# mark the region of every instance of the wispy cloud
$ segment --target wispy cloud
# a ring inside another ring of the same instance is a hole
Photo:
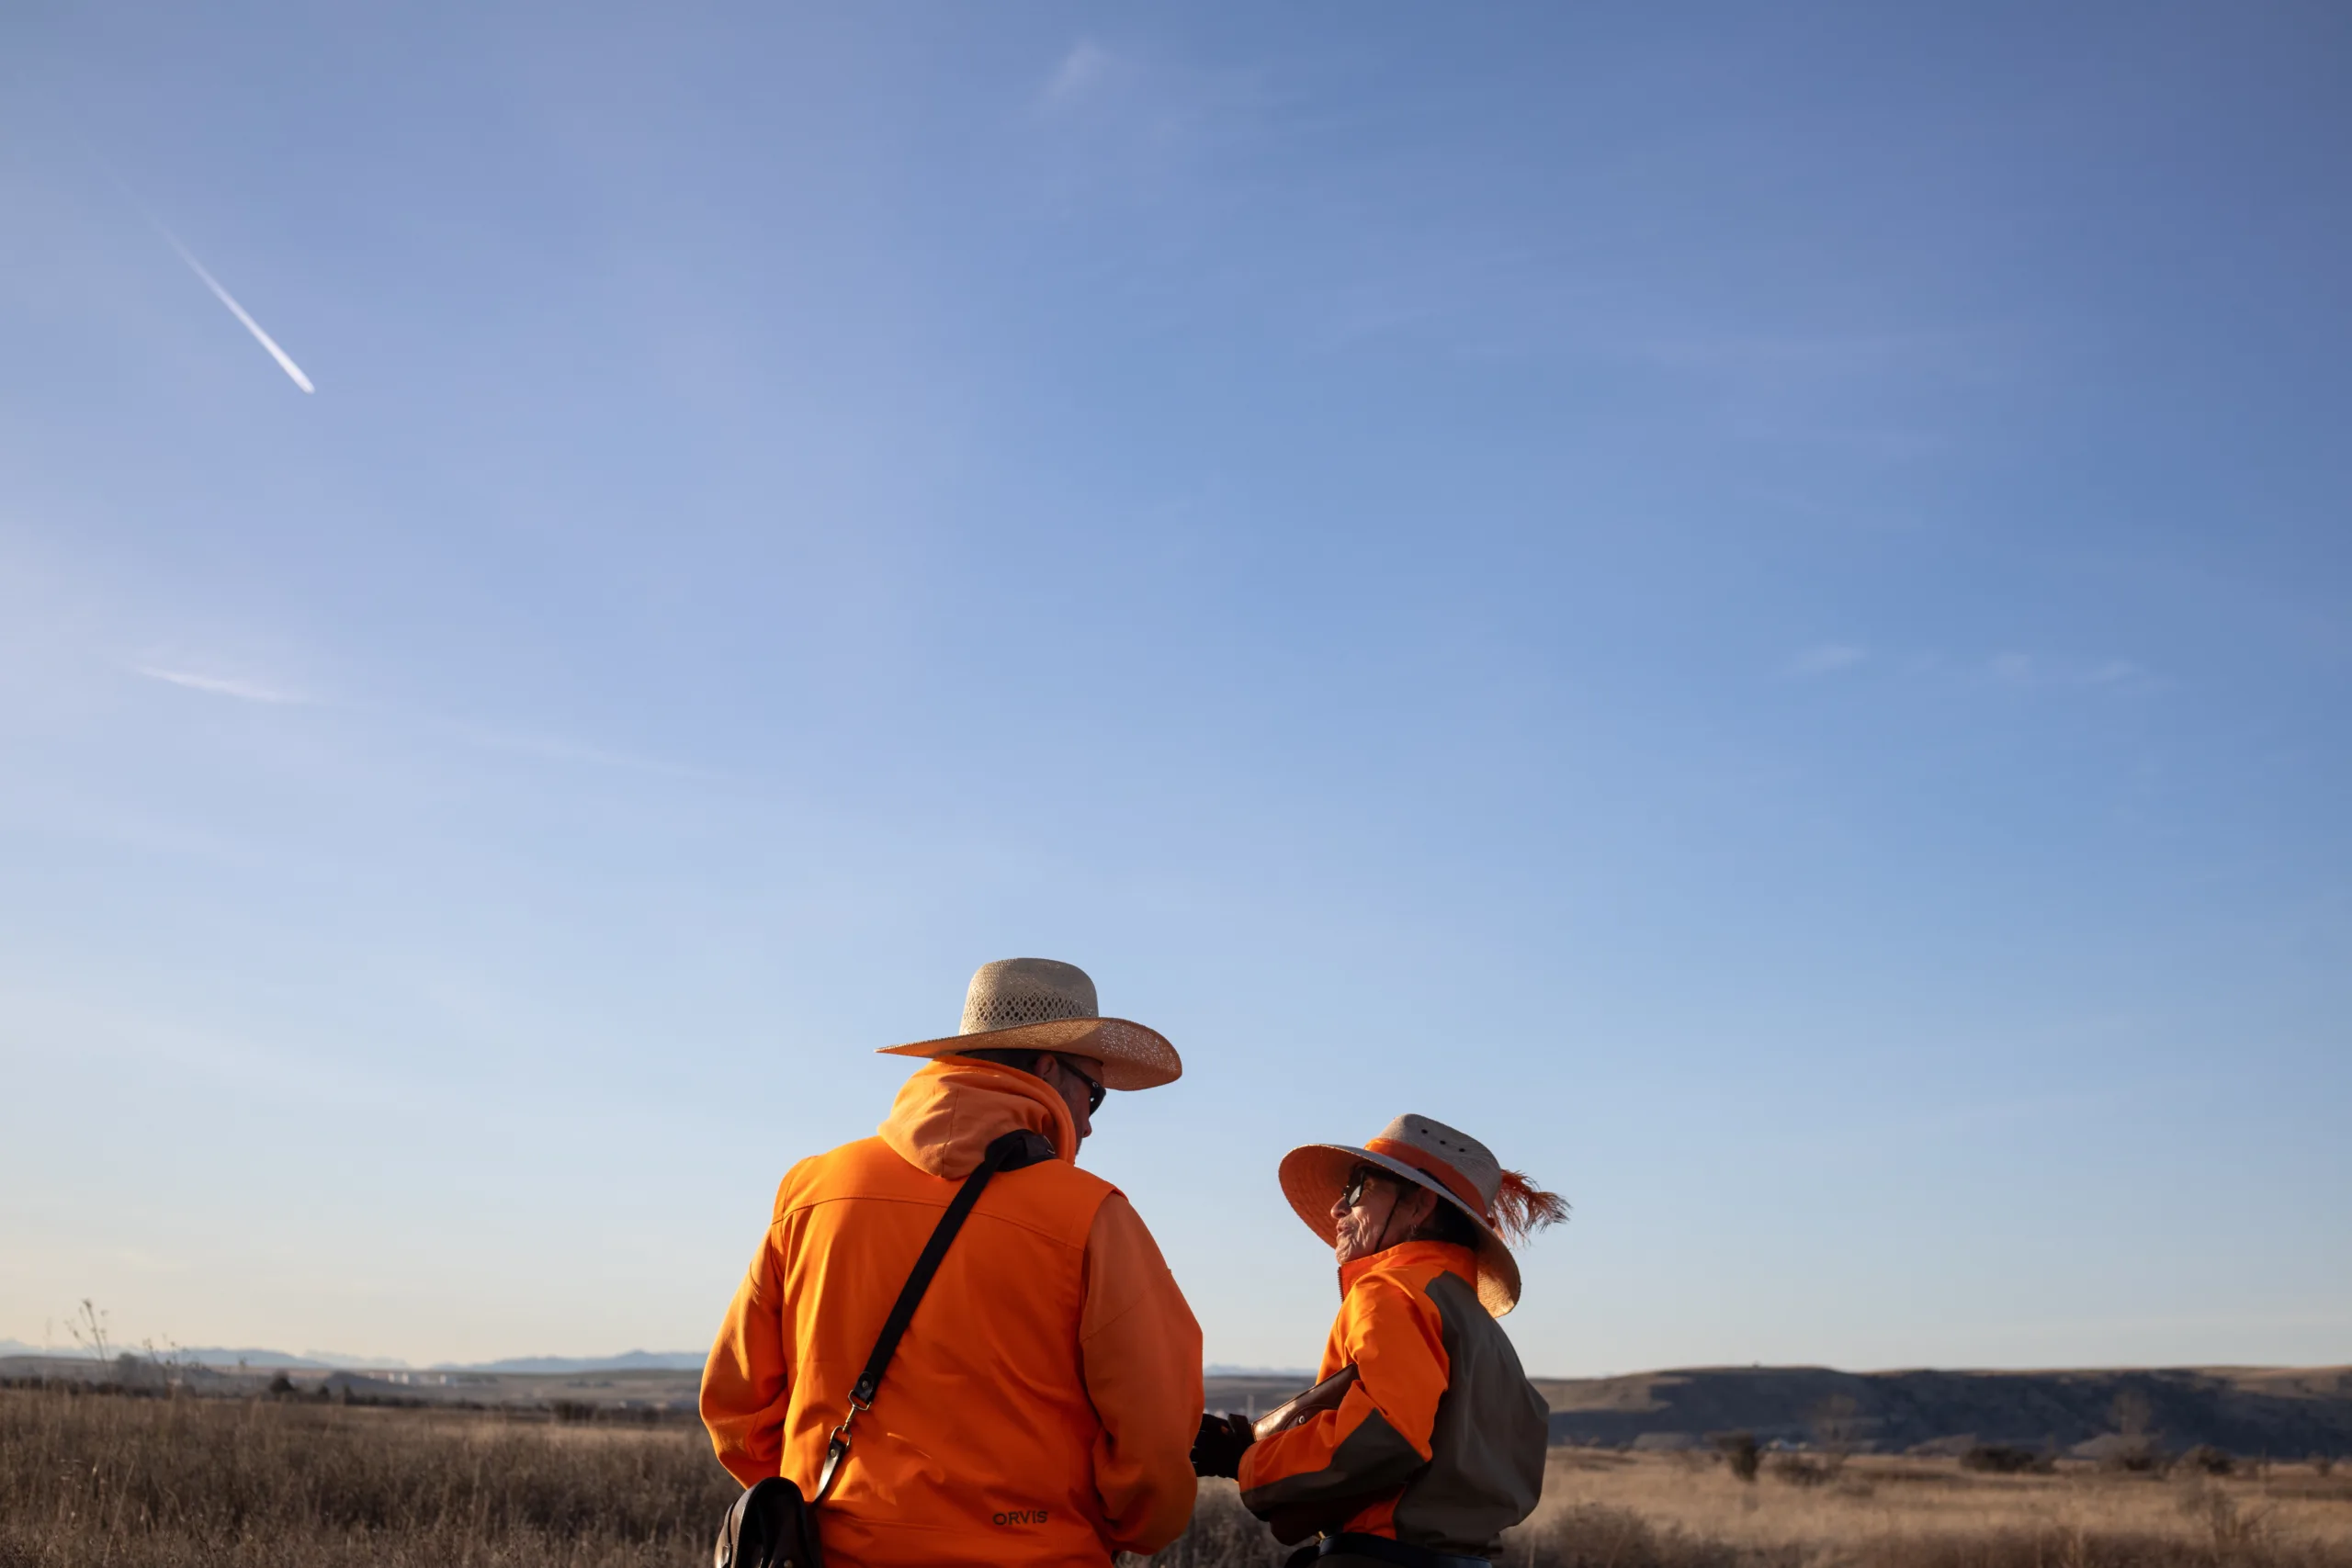
[[[304,694],[249,679],[154,665],[133,666],[133,673],[187,689],[254,703],[272,705],[305,705],[312,700]]]
[[[2151,690],[2162,683],[2157,677],[2133,661],[2115,657],[2095,661],[2060,660],[2018,651],[2007,651],[1993,657],[1984,667],[1985,672],[1997,683],[2021,689],[2057,689],[2132,691]]]
[[[1084,98],[1097,89],[1109,75],[1115,62],[1110,52],[1089,40],[1080,40],[1066,53],[1040,93],[1040,106],[1048,108],[1062,107]]]
[[[1933,650],[1873,649],[1856,644],[1825,641],[1792,653],[1777,667],[1779,678],[1803,682],[1829,678],[1867,666],[1903,685],[1923,682],[2019,692],[2132,694],[2159,693],[2171,687],[2171,681],[2132,660],[2119,657],[2098,659],[2069,658],[2016,649],[1954,658]]]
[[[57,1054],[56,1064],[80,1073],[119,1066],[151,1078],[159,1069],[229,1084],[269,1100],[315,1108],[367,1106],[376,1110],[423,1109],[413,1093],[360,1056],[338,1059],[300,1038],[272,1042],[240,1028],[212,1028],[187,1007],[155,1012],[125,1009],[111,998],[93,1001],[72,992],[53,991],[17,974],[0,972],[8,982],[0,1007],[0,1034],[50,1042]]]
[[[706,782],[722,781],[729,776],[718,771],[605,747],[556,735],[504,729],[473,723],[458,723],[447,727],[450,732],[482,749],[549,762],[596,767]]]
[[[1953,374],[1973,367],[1983,352],[1972,336],[1950,332],[1827,332],[1770,333],[1724,332],[1660,335],[1642,341],[1634,350],[1640,356],[1664,367],[1781,383],[1792,379],[1811,380],[1928,370]]]
[[[334,705],[343,711],[365,720],[393,724],[413,723],[471,748],[550,763],[612,770],[715,783],[731,776],[719,771],[584,741],[562,735],[490,724],[413,710],[404,715],[364,701]],[[138,676],[201,694],[261,705],[300,706],[320,705],[322,699],[294,688],[249,676],[220,673],[175,663],[149,662],[128,667]]]
[[[1851,668],[1863,662],[1869,657],[1866,649],[1855,645],[1830,643],[1814,646],[1792,657],[1784,667],[1784,674],[1796,677],[1817,677]]]
[[[1273,125],[1279,98],[1261,68],[1206,67],[1170,55],[1106,46],[1082,38],[1041,64],[1030,94],[1029,113],[1036,132],[1029,173],[1035,197],[1065,211],[1080,203],[1107,202],[1152,225],[1165,243],[1148,243],[1136,278],[1182,277],[1194,284],[1209,274],[1219,290],[1258,294],[1270,278],[1265,265],[1209,238],[1238,213],[1233,180],[1225,171],[1245,167]]]

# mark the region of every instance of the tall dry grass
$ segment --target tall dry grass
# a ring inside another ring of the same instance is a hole
[[[266,1401],[135,1398],[54,1389],[0,1392],[0,1568],[80,1568],[134,1563],[145,1568],[439,1568],[443,1565],[564,1564],[590,1568],[706,1561],[711,1535],[736,1486],[713,1462],[700,1430],[616,1430]]]
[[[735,1486],[713,1462],[699,1429],[518,1422],[487,1415],[251,1401],[141,1398],[56,1390],[0,1390],[0,1568],[615,1568],[700,1563]],[[2352,1568],[2352,1478],[2297,1466],[2228,1477],[1972,1474],[1952,1464],[1854,1458],[1826,1482],[1740,1481],[1715,1457],[1555,1451],[1540,1512],[1505,1542],[1508,1568]],[[1205,1483],[1191,1531],[1152,1561],[1162,1568],[1274,1568],[1287,1553],[1240,1507],[1231,1483]]]
[[[1761,1479],[1743,1482],[1715,1456],[1554,1450],[1539,1512],[1507,1541],[1504,1562],[1631,1568],[2352,1568],[2352,1485],[2298,1464],[2226,1480],[2198,1474],[2166,1478],[2075,1469],[2046,1475],[1973,1472],[1953,1462],[1855,1457],[1836,1469],[1766,1466]]]

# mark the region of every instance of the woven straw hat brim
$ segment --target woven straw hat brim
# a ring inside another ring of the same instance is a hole
[[[1182,1077],[1182,1061],[1172,1044],[1156,1031],[1125,1019],[1101,1018],[1046,1021],[882,1048],[876,1053],[928,1058],[978,1050],[1031,1050],[1084,1055],[1102,1061],[1104,1087],[1116,1090],[1139,1090],[1163,1086]]]
[[[1283,1193],[1299,1217],[1328,1247],[1336,1244],[1335,1226],[1329,1211],[1346,1187],[1350,1173],[1358,1164],[1369,1164],[1428,1190],[1468,1216],[1480,1232],[1477,1290],[1481,1303],[1494,1318],[1505,1315],[1516,1305],[1521,1292],[1521,1277],[1514,1256],[1495,1228],[1432,1178],[1396,1159],[1360,1147],[1315,1144],[1292,1150],[1281,1162],[1279,1176]]]

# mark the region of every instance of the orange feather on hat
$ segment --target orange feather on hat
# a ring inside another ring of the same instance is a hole
[[[1533,1232],[1566,1219],[1570,1206],[1560,1195],[1536,1188],[1523,1173],[1506,1169],[1502,1172],[1493,1205],[1493,1220],[1497,1229],[1514,1246],[1523,1242]]]

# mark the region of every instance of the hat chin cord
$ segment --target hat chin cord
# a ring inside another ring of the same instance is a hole
[[[1376,1254],[1416,1240],[1442,1238],[1422,1235],[1445,1204],[1442,1197],[1426,1188],[1392,1178],[1389,1183],[1396,1192],[1371,1253]],[[1432,1201],[1430,1212],[1415,1222],[1404,1235],[1392,1237],[1391,1233],[1396,1223],[1398,1210],[1409,1197],[1425,1194]]]

